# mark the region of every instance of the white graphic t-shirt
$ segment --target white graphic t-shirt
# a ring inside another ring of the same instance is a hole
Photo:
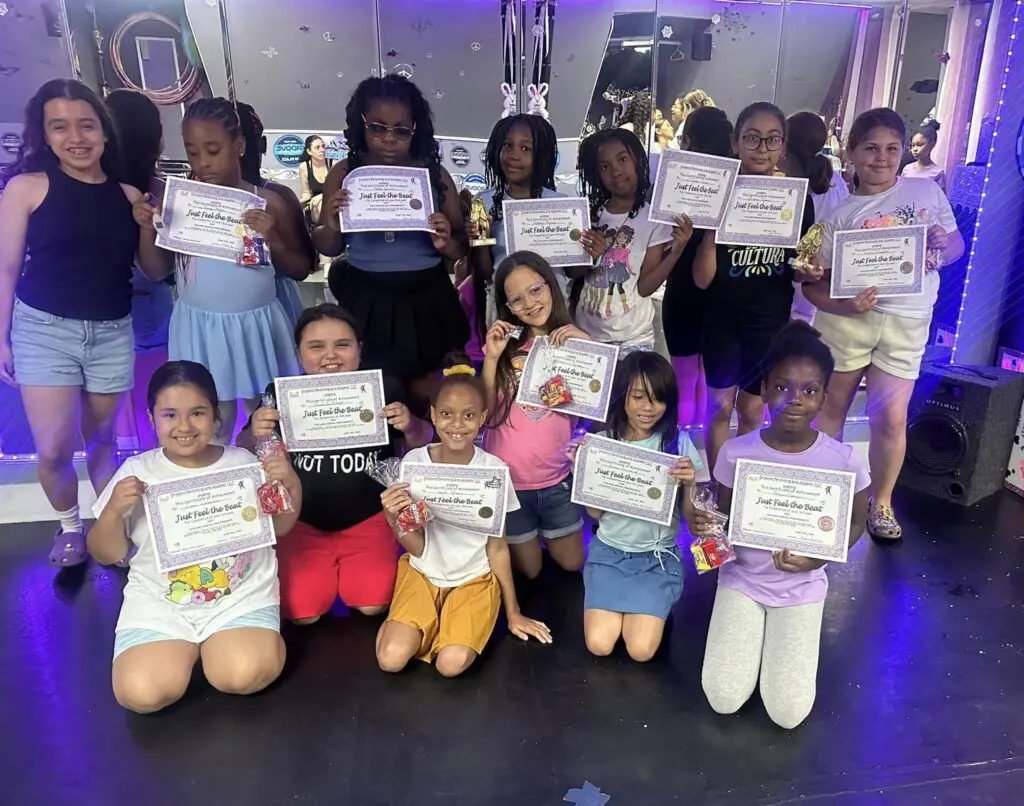
[[[576,313],[577,325],[597,341],[625,345],[654,340],[654,308],[652,299],[639,296],[636,284],[649,247],[668,244],[672,239],[672,229],[669,225],[651,222],[648,217],[649,205],[645,204],[632,219],[627,213],[614,214],[602,209],[593,225],[605,238],[606,250],[593,269],[587,275]]]
[[[869,196],[852,195],[832,211],[825,220],[825,232],[820,255],[826,266],[831,266],[834,233],[838,231],[918,225],[939,226],[948,233],[956,231],[958,226],[950,203],[939,186],[931,180],[898,177],[893,188],[883,193]],[[940,286],[940,271],[926,271],[922,295],[914,297],[902,296],[879,299],[876,311],[914,319],[930,319]]]

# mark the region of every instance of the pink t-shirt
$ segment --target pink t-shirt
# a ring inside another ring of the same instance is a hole
[[[795,573],[780,571],[774,567],[771,551],[741,547],[734,547],[738,559],[721,567],[719,571],[719,585],[740,592],[762,605],[774,607],[801,605],[824,601],[828,589],[828,581],[824,568],[809,572]],[[871,484],[867,464],[851,445],[840,443],[821,432],[812,447],[800,453],[786,453],[778,451],[765,444],[758,430],[729,440],[722,446],[714,470],[714,478],[722,485],[732,488],[738,458],[854,473],[856,477],[856,491],[860,492]]]
[[[575,423],[575,418],[549,410],[513,403],[508,419],[499,426],[487,429],[484,449],[503,460],[509,467],[514,490],[540,490],[561,482],[571,473],[571,464],[564,451],[571,439]],[[530,345],[528,341],[513,357],[512,362],[516,376],[517,388]],[[499,401],[504,391],[498,390]]]

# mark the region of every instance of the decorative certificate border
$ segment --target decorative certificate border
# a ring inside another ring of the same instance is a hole
[[[511,254],[523,248],[517,243],[514,228],[511,223],[514,212],[532,212],[563,208],[569,211],[576,209],[581,212],[580,233],[591,228],[589,203],[587,199],[574,197],[547,197],[549,198],[521,200],[507,199],[503,201],[503,225],[507,254]],[[581,255],[575,256],[569,255],[550,257],[545,256],[550,265],[554,267],[589,265],[593,260],[580,246]]]
[[[616,345],[578,339],[568,339],[562,349],[568,348],[607,357],[607,376],[602,379],[602,387],[598,404],[592,407],[585,406],[574,401],[554,408],[546,407],[540,397],[540,387],[546,379],[535,379],[532,374],[543,364],[542,360],[544,351],[558,349],[549,346],[548,337],[536,337],[523,367],[516,402],[540,408],[549,409],[558,413],[573,415],[600,422],[605,422],[610,403],[611,389],[620,348]]]
[[[742,175],[738,176],[726,205],[722,223],[716,234],[716,243],[720,245],[741,246],[772,246],[784,248],[795,248],[801,240],[801,228],[806,205],[808,200],[808,180],[804,178]],[[763,188],[776,187],[789,185],[797,190],[797,203],[791,223],[793,232],[784,236],[763,235],[759,236],[741,235],[730,236],[725,231],[725,220],[729,211],[732,207],[736,193],[743,187],[754,188]]]
[[[143,499],[146,516],[152,532],[159,571],[165,573],[193,565],[273,545],[277,542],[272,517],[263,513],[256,491],[265,479],[261,466],[254,463],[149,485]],[[210,549],[175,552],[167,545],[166,530],[158,503],[159,497],[169,493],[190,492],[207,487],[215,487],[247,480],[252,481],[254,504],[257,510],[261,528],[259,536],[235,541]]]
[[[497,477],[501,479],[495,502],[494,513],[488,528],[482,529],[476,524],[468,524],[432,509],[434,519],[441,523],[457,528],[494,537],[504,536],[508,489],[510,484],[509,471],[507,467],[440,464],[435,463],[403,462],[400,468],[400,480],[407,483],[415,474],[460,482],[471,481],[487,485]]]
[[[592,452],[615,454],[656,464],[671,467],[680,457],[632,445],[622,441],[591,434],[578,448],[574,465],[571,501],[583,506],[637,518],[664,526],[671,526],[675,513],[679,486],[670,480],[666,488],[667,495],[663,495],[659,500],[660,505],[656,511],[627,504],[608,498],[588,495],[583,489],[586,466]]]
[[[772,551],[786,549],[799,555],[836,562],[846,562],[850,536],[850,525],[855,491],[856,475],[849,472],[827,470],[752,460],[738,459],[737,463],[730,511],[729,532],[730,541],[735,545]],[[753,474],[838,487],[840,498],[839,512],[831,546],[824,547],[819,543],[811,543],[790,537],[778,538],[752,531],[748,532],[742,528],[745,503],[744,494],[748,477]]]
[[[342,187],[347,189],[350,179],[357,179],[390,176],[407,176],[413,183],[418,185],[425,207],[405,220],[365,219],[355,223],[348,216],[348,207],[340,211],[340,224],[342,233],[377,231],[397,232],[402,231],[433,232],[426,222],[435,212],[435,201],[432,193],[428,169],[399,166],[364,166],[350,171],[343,180]]]
[[[239,236],[237,249],[220,248],[213,246],[202,246],[169,236],[179,198],[181,191],[198,191],[198,195],[239,203],[244,211],[250,209],[266,209],[266,200],[255,194],[236,189],[170,176],[165,179],[165,188],[161,212],[164,226],[157,231],[157,246],[167,250],[198,257],[205,257],[237,263],[242,249],[242,240]]]
[[[722,225],[739,171],[740,162],[734,159],[673,149],[666,149],[661,153],[654,182],[654,187],[649,215],[649,221],[675,226],[674,216],[678,215],[664,208],[665,183],[669,166],[673,164],[695,165],[728,170],[732,173],[725,196],[725,200],[718,216],[690,216],[695,228],[716,230]]]
[[[907,283],[899,285],[879,287],[879,297],[914,296],[924,293],[924,281],[926,270],[927,227],[923,225],[914,225],[888,228],[876,228],[840,231],[835,233],[833,245],[830,295],[832,299],[854,298],[871,286],[845,286],[841,283],[842,267],[841,258],[843,248],[848,244],[860,241],[870,241],[882,238],[899,237],[915,238],[914,251],[914,269],[908,277]]]
[[[319,450],[339,450],[383,446],[389,443],[387,423],[380,410],[385,406],[382,370],[367,370],[361,371],[287,377],[275,379],[276,400],[279,412],[282,437],[289,452],[305,452]],[[373,411],[377,429],[371,434],[333,439],[300,439],[295,436],[287,393],[288,389],[301,389],[305,390],[340,386],[357,385],[361,383],[372,383]],[[339,383],[339,379],[343,379],[344,383]]]

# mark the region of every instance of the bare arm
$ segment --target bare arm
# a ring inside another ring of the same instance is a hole
[[[292,510],[272,517],[275,533],[279,537],[284,537],[291,531],[299,519],[302,506],[302,488],[301,483],[294,471],[290,471],[289,476],[283,482],[291,498]],[[286,459],[290,467],[290,459]]]
[[[859,541],[866,529],[869,509],[869,490],[865,489],[855,494],[852,509],[850,539],[849,545],[851,548]]]
[[[307,250],[295,221],[293,213],[284,199],[275,191],[260,188],[260,195],[267,200],[267,211],[273,218],[275,224],[266,236],[274,268],[278,273],[299,281],[305,280],[312,270],[313,257],[312,250]]]
[[[133,213],[140,228],[138,245],[135,263],[143,274],[151,281],[158,282],[166,278],[174,269],[174,254],[156,246],[156,229],[152,222],[152,200],[149,194],[143,194],[133,186],[121,183],[122,190],[133,207]],[[136,206],[143,208],[141,217],[135,210]]]
[[[16,287],[22,272],[26,236],[29,217],[42,201],[48,191],[48,181],[45,174],[24,174],[11,178],[0,198],[0,343],[9,345],[10,331]]]
[[[300,189],[300,200],[302,204],[308,203],[311,199],[313,194],[311,192],[308,179],[308,174],[306,168],[306,163],[300,163],[299,169]]]
[[[413,504],[413,500],[409,492],[409,483],[399,482],[387,488],[381,495],[381,500],[384,514],[398,541],[406,550],[409,554],[415,557],[421,557],[425,549],[425,527],[421,527],[412,532],[402,535],[397,524],[397,517],[405,508]]]
[[[313,240],[318,253],[331,257],[335,257],[341,254],[344,249],[344,239],[340,231],[340,221],[338,217],[338,209],[334,201],[342,189],[342,183],[348,172],[348,160],[343,160],[333,166],[324,181],[323,200],[319,222],[313,233]]]
[[[639,274],[637,286],[638,292],[642,297],[648,297],[662,286],[675,266],[681,254],[685,243],[681,246],[674,242],[666,252],[663,245],[650,247],[647,252]]]
[[[486,552],[491,570],[498,582],[506,615],[511,616],[520,613],[511,567],[510,552],[505,538],[492,538],[487,541]]]
[[[717,270],[717,250],[714,233],[707,231],[697,251],[693,266],[693,274],[695,285],[701,289],[707,289],[713,281]]]
[[[104,565],[112,565],[124,559],[130,548],[131,544],[126,531],[126,519],[118,513],[108,504],[87,534],[87,547],[92,557],[98,562]]]
[[[441,168],[441,177],[445,187],[445,197],[442,211],[449,222],[451,229],[451,236],[447,248],[441,252],[442,256],[452,261],[457,261],[468,253],[468,238],[461,203],[458,192],[450,175],[446,169]]]

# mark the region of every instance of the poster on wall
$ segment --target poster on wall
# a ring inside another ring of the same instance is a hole
[[[326,132],[306,130],[268,130],[264,131],[267,142],[267,153],[263,161],[261,174],[266,178],[289,187],[298,195],[300,195],[299,168],[303,161],[307,139],[314,136],[319,138],[324,142],[326,158],[333,163],[347,158],[349,151],[348,144],[342,132]]]
[[[0,164],[12,163],[16,159],[22,144],[22,135],[23,123],[4,123],[0,122]]]

